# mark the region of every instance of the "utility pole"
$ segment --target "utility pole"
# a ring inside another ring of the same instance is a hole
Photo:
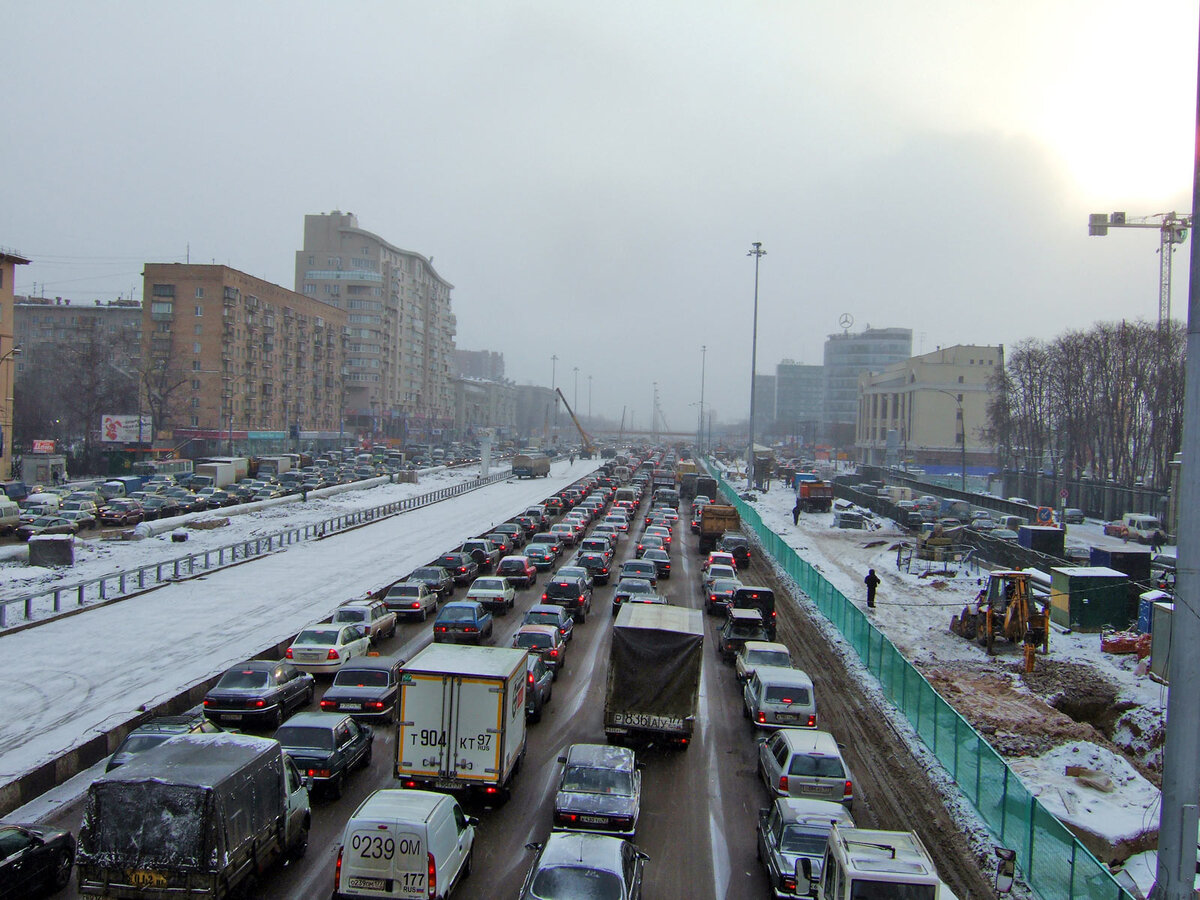
[[[1150,897],[1154,900],[1189,900],[1193,898],[1196,873],[1196,838],[1200,814],[1200,708],[1191,692],[1200,681],[1200,655],[1192,651],[1200,640],[1200,481],[1195,475],[1200,462],[1200,249],[1195,241],[1191,242],[1186,355],[1186,381],[1182,454],[1183,473],[1190,473],[1179,481],[1180,492],[1175,604],[1168,671],[1171,688],[1168,695],[1167,716],[1170,726],[1165,739],[1156,879]],[[1193,159],[1193,214],[1200,206],[1200,130],[1193,129],[1197,141]],[[1195,120],[1200,126],[1200,95]]]
[[[592,426],[591,418],[592,420],[592,382],[593,376],[589,374],[587,377],[588,383],[588,412],[589,426]]]
[[[762,242],[753,242],[753,248],[746,254],[755,258],[754,301],[753,305],[752,334],[751,387],[749,425],[749,435],[747,457],[747,490],[752,489],[754,482],[754,471],[755,457],[754,453],[755,433],[755,395],[756,361],[759,272],[759,264],[762,256],[767,254],[762,248]]]
[[[705,386],[706,344],[701,346],[702,359],[701,390],[699,409],[699,417],[697,439],[697,451],[703,453],[704,406]]]
[[[578,409],[578,376],[579,370],[578,366],[573,367],[574,379],[573,409]]]
[[[1110,215],[1102,214],[1089,214],[1089,236],[1106,236],[1109,228],[1140,228],[1157,229],[1160,233],[1160,268],[1158,322],[1160,328],[1170,322],[1172,259],[1175,245],[1185,242],[1193,221],[1193,215],[1180,216],[1173,212],[1144,217],[1127,217],[1126,212],[1114,212]]]

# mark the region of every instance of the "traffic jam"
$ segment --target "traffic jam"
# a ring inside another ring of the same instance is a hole
[[[709,755],[716,743],[746,762],[761,787],[740,822],[725,823],[760,860],[746,878],[747,896],[841,896],[822,884],[821,873],[854,836],[855,780],[834,736],[822,730],[814,684],[777,636],[776,591],[750,577],[753,554],[733,507],[720,501],[714,480],[666,450],[642,458],[614,456],[595,472],[297,634],[280,660],[247,660],[223,673],[194,714],[153,720],[130,734],[88,793],[74,856],[79,896],[144,897],[203,895],[378,897],[641,897],[648,883],[676,882],[645,849],[671,816],[672,767],[695,742]],[[896,896],[937,898],[948,894],[919,841],[916,851]],[[740,707],[744,733],[714,728],[713,684],[726,708]],[[519,817],[533,838],[513,850],[510,816]],[[60,861],[50,887],[66,886],[71,866]],[[707,896],[720,890],[699,886],[678,896]],[[706,761],[692,758],[692,770],[703,777]]]

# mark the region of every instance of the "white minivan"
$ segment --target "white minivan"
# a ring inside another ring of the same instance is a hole
[[[339,900],[366,897],[449,897],[456,884],[470,874],[476,819],[465,815],[453,796],[436,792],[398,789],[380,789],[368,796],[347,822],[337,857],[334,899]]]

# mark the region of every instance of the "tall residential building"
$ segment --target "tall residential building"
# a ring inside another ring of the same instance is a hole
[[[906,361],[911,357],[912,331],[906,328],[892,328],[876,329],[868,328],[859,333],[846,333],[830,335],[824,345],[825,382],[822,419],[822,439],[840,447],[853,445],[858,411],[858,377],[866,372],[879,371],[893,364]]]
[[[819,365],[804,365],[785,358],[776,367],[776,404],[775,408],[776,428],[781,436],[802,443],[815,443],[822,418],[824,383],[824,367]]]
[[[14,402],[14,358],[17,354],[14,339],[14,287],[16,266],[29,264],[30,260],[12,251],[0,248],[0,478],[10,478],[12,469],[12,449]]]
[[[284,448],[294,430],[338,435],[342,429],[342,380],[345,369],[344,347],[347,311],[222,265],[149,264],[144,265],[143,359],[144,397],[157,431],[173,431],[176,436],[209,442],[208,453],[229,443],[248,452]]]
[[[473,351],[457,349],[454,352],[457,374],[461,376],[486,379],[503,382],[505,374],[505,365],[503,353],[485,350]]]
[[[454,425],[454,344],[456,321],[451,309],[451,284],[435,272],[431,258],[395,246],[359,226],[355,215],[334,210],[331,214],[305,215],[303,249],[296,253],[295,291],[345,310],[348,332],[345,385],[347,422],[398,439],[435,437]]]
[[[981,437],[987,425],[987,405],[993,394],[992,377],[1004,368],[1004,346],[956,345],[918,356],[878,371],[860,375],[856,444],[862,462],[888,465],[888,432],[896,432],[895,463],[907,460],[931,470],[962,472],[964,458],[968,469],[995,464],[994,449]]]
[[[18,384],[25,373],[42,364],[53,364],[54,358],[64,346],[69,347],[84,341],[101,341],[109,363],[119,371],[133,376],[134,382],[140,366],[141,335],[143,320],[142,304],[137,300],[96,301],[84,303],[61,297],[15,296],[13,324],[16,344],[22,348],[17,370]]]

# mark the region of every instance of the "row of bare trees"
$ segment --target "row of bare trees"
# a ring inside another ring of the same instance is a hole
[[[1009,352],[1005,367],[993,377],[994,395],[988,406],[989,424],[984,436],[996,447],[1002,463],[1008,467],[1063,471],[1069,476],[1085,475],[1129,485],[1139,483],[1165,490],[1169,476],[1168,464],[1181,445],[1183,419],[1185,330],[1177,321],[1161,327],[1145,322],[1096,323],[1089,331],[1070,331],[1048,342],[1027,338]]]

